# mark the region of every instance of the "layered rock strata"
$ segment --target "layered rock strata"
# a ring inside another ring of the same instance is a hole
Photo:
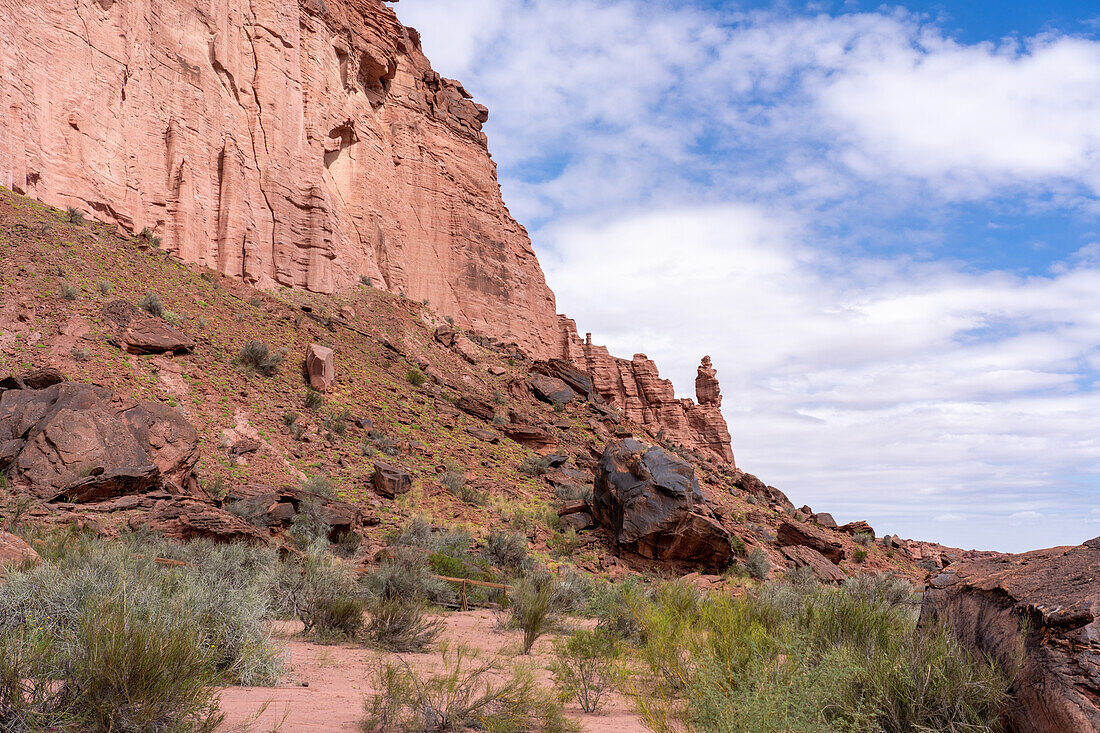
[[[481,127],[488,115],[459,83],[436,74],[422,52],[417,31],[404,27],[380,0],[232,0],[143,2],[80,0],[65,5],[41,0],[0,0],[0,184],[59,207],[70,206],[131,231],[151,230],[173,255],[261,286],[283,285],[329,292],[358,285],[361,279],[430,304],[460,324],[516,343],[538,357],[554,356],[557,327],[555,305],[525,231],[505,208]]]
[[[654,436],[699,452],[711,459],[732,467],[735,463],[728,426],[721,412],[722,399],[717,377],[709,356],[704,356],[699,367],[696,382],[696,402],[686,398],[677,398],[671,381],[661,378],[655,363],[643,354],[637,354],[630,360],[611,356],[607,347],[593,344],[590,333],[582,340],[577,334],[575,321],[559,315],[560,333],[560,359],[584,370],[589,375],[593,390],[612,405],[622,410],[627,418],[646,427]]]
[[[1022,733],[1059,733],[1069,731],[1100,731],[1100,537],[1077,547],[1062,547],[1019,554],[976,558],[954,563],[933,579],[923,598],[921,624],[945,622],[965,645],[997,661],[1005,669],[1015,673],[1013,686],[1014,702],[1008,713],[1010,730]]]

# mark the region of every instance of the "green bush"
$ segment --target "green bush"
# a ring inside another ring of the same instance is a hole
[[[406,731],[412,733],[459,731],[471,729],[507,733],[559,733],[570,729],[559,704],[542,691],[528,669],[517,666],[505,671],[497,659],[483,660],[463,646],[443,648],[443,671],[423,678],[406,666],[383,664],[375,673],[372,685],[378,692],[365,702],[365,717],[361,729],[366,733],[378,731]]]
[[[856,549],[853,554],[853,560],[857,563],[861,564],[865,562],[868,556],[868,551],[864,549]]]
[[[857,544],[867,546],[873,543],[875,538],[873,534],[864,532],[859,533],[852,534],[852,540]]]
[[[62,283],[60,290],[62,298],[69,301],[76,300],[79,296],[80,290],[71,284],[66,282],[67,283]]]
[[[97,289],[101,294],[105,295],[109,293],[113,287],[112,283],[109,281],[101,279],[96,284]]]
[[[527,557],[527,539],[523,534],[494,531],[488,537],[484,551],[485,556],[492,565],[505,570],[515,570],[522,567]]]
[[[351,595],[336,595],[338,596],[324,598],[318,602],[313,618],[314,622],[313,629],[320,637],[327,640],[338,639],[350,639],[355,638],[363,627],[363,614],[366,606],[362,599]]]
[[[266,343],[251,341],[244,346],[239,355],[239,359],[242,364],[252,369],[261,375],[270,377],[277,373],[279,367],[285,358],[285,353],[272,351]]]
[[[771,563],[764,551],[759,548],[754,548],[748,555],[745,564],[751,576],[758,580],[766,579],[771,569]]]
[[[532,476],[541,476],[548,472],[550,468],[550,458],[536,455],[532,455],[524,459],[517,468],[522,473]]]
[[[304,407],[309,410],[316,412],[323,406],[323,397],[320,392],[311,388],[308,388],[304,399]]]
[[[776,582],[742,598],[712,595],[693,608],[675,593],[668,597],[660,591],[642,614],[643,654],[655,681],[636,697],[637,708],[648,726],[658,729],[680,721],[697,730],[787,732],[882,731],[886,733],[929,731],[993,733],[1008,695],[1009,674],[970,654],[943,628],[917,628],[915,615],[895,580],[876,578],[853,581],[838,589]]]
[[[420,387],[425,383],[427,378],[425,374],[417,368],[414,367],[409,369],[406,376],[409,383],[416,387]]]
[[[367,628],[368,637],[380,648],[392,652],[419,652],[435,641],[443,627],[442,622],[426,619],[422,603],[418,601],[388,599],[376,603],[371,611],[371,621]]]
[[[285,614],[291,615],[301,621],[307,634],[315,632],[323,636],[339,629],[341,614],[348,612],[349,599],[357,598],[355,582],[348,569],[326,550],[327,543],[315,543],[297,560],[283,562],[273,588],[280,610]],[[360,615],[363,607],[361,603],[359,609]]]
[[[79,225],[83,225],[85,222],[85,217],[83,212],[73,207],[67,207],[66,218],[69,223]]]
[[[424,554],[413,548],[407,547],[397,547],[395,553],[395,557],[382,563],[372,572],[364,576],[361,581],[363,592],[370,598],[371,607],[375,607],[382,602],[392,600],[412,602],[443,603],[453,602],[455,595],[450,583],[438,579],[428,565]]]
[[[160,297],[154,292],[148,292],[139,304],[141,308],[151,315],[159,318],[163,316],[165,310],[164,305]]]
[[[624,677],[618,661],[622,653],[621,640],[604,629],[582,630],[576,632],[567,639],[557,642],[555,646],[555,661],[552,668],[564,699],[575,699],[585,713],[597,713],[604,696]]]
[[[528,655],[537,639],[550,629],[559,606],[555,579],[546,572],[523,577],[514,585],[510,598],[509,609],[514,625],[523,630],[523,654]]]

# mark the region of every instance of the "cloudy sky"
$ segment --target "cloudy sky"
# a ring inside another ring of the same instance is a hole
[[[529,230],[561,309],[620,356],[646,352],[688,397],[700,355],[715,359],[739,466],[841,521],[868,519],[877,530],[963,546],[1013,551],[1078,542],[1100,534],[1100,115],[1100,10],[1088,3],[968,2],[887,6],[858,2],[754,3],[653,0],[406,0],[395,7],[403,20],[421,31],[426,52],[442,74],[460,79],[492,112],[487,130],[508,205]]]

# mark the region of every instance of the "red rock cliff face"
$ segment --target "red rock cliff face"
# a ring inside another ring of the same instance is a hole
[[[697,404],[691,400],[676,398],[673,386],[669,380],[661,379],[655,363],[643,354],[635,354],[632,360],[612,357],[606,347],[592,344],[590,334],[582,341],[577,334],[575,321],[560,315],[560,357],[587,371],[592,378],[595,390],[611,404],[623,410],[628,419],[643,425],[652,433],[731,466],[735,463],[731,445],[731,436],[721,410],[721,395],[717,378],[709,356],[703,356],[696,381]]]
[[[419,37],[378,0],[74,0],[0,0],[0,184],[58,206],[72,206],[131,230],[153,229],[179,257],[264,286],[283,285],[327,292],[356,285],[361,277],[430,304],[464,325],[517,343],[537,356],[557,355],[555,304],[525,232],[503,205],[481,126],[488,114],[458,83],[438,76],[420,50]]]

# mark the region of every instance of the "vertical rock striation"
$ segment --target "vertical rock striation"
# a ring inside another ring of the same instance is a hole
[[[552,355],[556,330],[555,305],[525,231],[505,208],[481,127],[488,114],[461,85],[432,71],[415,30],[404,27],[380,0],[168,0],[79,0],[62,4],[40,0],[0,0],[0,184],[59,207],[73,206],[132,231],[149,227],[179,257],[265,287],[278,284],[329,293],[371,277],[375,284],[431,304],[461,324],[516,343],[538,356]]]

